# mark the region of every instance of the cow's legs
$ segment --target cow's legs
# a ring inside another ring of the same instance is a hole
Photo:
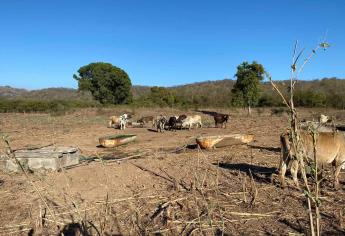
[[[280,183],[282,188],[286,187],[285,178],[287,168],[289,163],[290,157],[289,153],[285,150],[283,143],[281,146],[281,156],[279,166],[279,175]]]
[[[293,160],[291,166],[290,171],[291,169],[291,173],[293,180],[293,181],[296,187],[299,188],[298,175],[298,171],[299,165],[298,160]]]
[[[338,164],[336,167],[334,174],[334,187],[335,189],[339,189],[339,181],[338,177],[342,167],[342,166],[341,162],[340,164],[336,163]]]
[[[279,180],[280,178],[281,187],[285,188],[284,187],[286,186],[285,181],[285,176],[287,168],[287,165],[283,159],[281,159],[279,167]]]

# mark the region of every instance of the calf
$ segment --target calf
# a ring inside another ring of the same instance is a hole
[[[334,187],[338,189],[339,183],[338,176],[342,167],[344,166],[345,160],[345,137],[343,133],[319,132],[316,138],[316,153],[317,165],[327,164],[331,163],[335,165],[334,180]],[[281,157],[279,167],[279,175],[281,184],[284,188],[285,184],[285,176],[287,168],[291,163],[291,168],[290,168],[293,179],[296,186],[299,186],[297,177],[299,165],[298,161],[296,158],[295,150],[290,139],[290,133],[285,133],[280,136],[281,150]],[[313,139],[312,135],[302,130],[300,135],[302,144],[303,145],[306,157],[312,160],[314,159],[314,148]]]
[[[223,114],[216,114],[215,116],[214,114],[215,127],[218,127],[220,123],[221,127],[222,129],[224,125],[224,128],[226,128],[226,125],[229,119],[229,115]]]

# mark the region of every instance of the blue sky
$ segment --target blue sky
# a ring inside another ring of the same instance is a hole
[[[262,64],[275,80],[288,78],[293,43],[297,39],[308,52],[327,35],[327,39],[332,46],[326,52],[320,51],[316,57],[309,63],[301,77],[303,79],[312,79],[336,76],[345,79],[345,29],[344,24],[345,0],[324,1],[316,0],[292,1],[263,0],[251,1],[202,1],[128,0],[124,1],[108,0],[91,1],[85,0],[75,1],[71,0],[47,1],[12,0],[0,2],[0,31],[0,84],[23,88],[34,89],[49,87],[77,87],[76,81],[71,77],[81,66],[98,61],[109,62],[125,70],[129,75],[133,84],[169,86],[208,80],[216,80],[233,77],[236,72],[236,66],[244,61],[257,61]]]

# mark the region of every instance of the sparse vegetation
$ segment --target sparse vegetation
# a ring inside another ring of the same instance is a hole
[[[100,105],[94,101],[87,101],[73,100],[69,101],[65,100],[47,100],[49,101],[41,100],[26,100],[0,99],[0,112],[4,113],[13,112],[27,113],[34,112],[40,112],[53,113],[58,114],[58,113],[62,114],[68,111],[79,108],[95,107]]]

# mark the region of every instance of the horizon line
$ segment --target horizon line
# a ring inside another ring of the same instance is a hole
[[[226,78],[222,79],[212,80],[207,80],[189,83],[173,85],[166,86],[162,85],[148,85],[136,84],[132,84],[132,87],[138,86],[145,87],[158,87],[171,88],[185,86],[196,84],[211,82],[216,82],[228,80],[231,81],[236,81],[236,79]],[[56,87],[48,87],[36,88],[32,89],[20,87],[16,87],[9,85],[0,85],[0,87],[7,87],[15,89],[20,89],[30,91],[40,90],[47,89],[71,89],[78,90],[78,87],[60,87],[62,86]],[[341,80],[345,79],[345,78],[335,77],[337,76],[330,76],[332,77],[327,77],[312,79],[301,79],[298,81],[313,81],[327,79],[337,79]],[[272,81],[288,81],[291,79],[276,79]],[[264,83],[269,82],[266,78],[262,82]]]

